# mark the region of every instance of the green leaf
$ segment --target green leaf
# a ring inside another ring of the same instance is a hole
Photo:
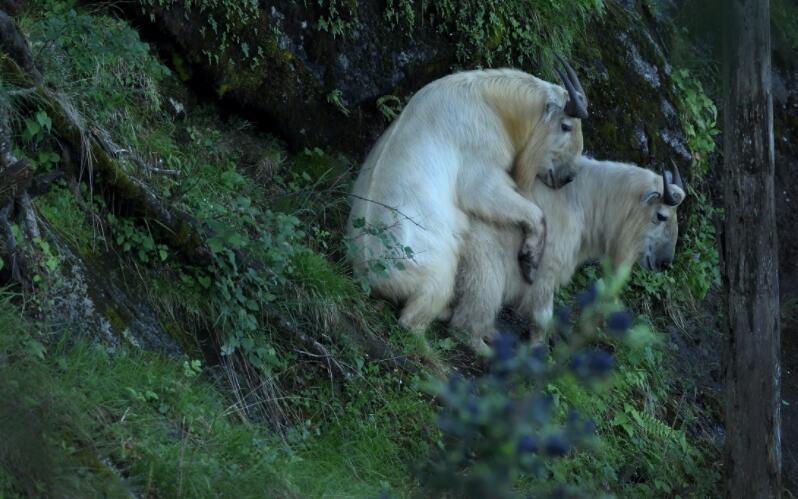
[[[48,114],[44,111],[38,111],[35,116],[37,123],[43,128],[50,132],[52,127],[52,121]]]
[[[34,137],[38,135],[41,130],[41,126],[36,122],[32,120],[28,119],[25,122],[26,127],[23,139],[30,141]]]
[[[220,253],[224,248],[223,242],[217,237],[213,237],[208,240],[208,247],[212,253]]]
[[[36,340],[32,339],[27,339],[25,342],[25,351],[32,356],[40,360],[44,360],[46,349],[43,344]]]
[[[209,289],[211,285],[212,281],[211,281],[210,277],[199,275],[201,276],[197,276],[197,280],[202,287],[206,289]]]
[[[52,256],[50,256],[46,261],[46,265],[49,271],[51,272],[55,271],[58,266],[59,261],[56,257]]]

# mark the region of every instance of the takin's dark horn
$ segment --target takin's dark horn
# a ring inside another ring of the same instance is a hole
[[[677,200],[674,196],[672,192],[670,187],[673,180],[673,174],[669,171],[663,171],[662,175],[663,181],[663,204],[670,206],[675,206],[679,205],[681,200]]]
[[[673,169],[673,183],[686,192],[686,190],[681,177],[677,166],[674,160],[671,160],[672,165]]]
[[[569,99],[565,107],[565,112],[568,116],[583,119],[588,117],[586,96],[574,69],[563,59],[558,55],[554,55],[563,66],[565,73],[557,67],[555,70],[568,91]]]

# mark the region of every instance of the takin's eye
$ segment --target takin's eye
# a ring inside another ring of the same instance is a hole
[[[668,216],[658,212],[657,214],[657,218],[658,222],[665,222],[667,221],[669,217]]]
[[[568,123],[562,123],[561,126],[562,131],[565,132],[570,132],[572,129],[572,125]]]

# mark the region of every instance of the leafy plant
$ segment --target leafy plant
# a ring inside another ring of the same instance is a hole
[[[446,437],[443,450],[429,466],[431,470],[428,478],[435,489],[447,491],[457,497],[514,497],[519,495],[515,484],[524,473],[546,481],[546,462],[594,444],[595,424],[564,406],[553,393],[556,380],[569,376],[594,384],[607,376],[614,366],[613,356],[604,349],[593,346],[598,341],[623,342],[633,324],[632,314],[617,306],[615,298],[625,278],[603,281],[581,294],[579,319],[572,325],[569,309],[559,310],[555,333],[569,340],[558,345],[550,356],[543,344],[518,346],[517,338],[505,335],[496,339],[488,373],[466,381],[457,375],[433,385],[433,390],[444,406],[437,422]],[[637,342],[648,332],[637,328],[633,333]],[[607,331],[609,335],[596,336],[600,329]]]
[[[402,103],[399,97],[392,95],[386,95],[377,99],[376,104],[377,107],[380,112],[387,121],[391,121],[397,118],[402,108]]]
[[[345,36],[352,28],[357,18],[356,4],[350,0],[316,0],[318,4],[324,8],[325,12],[321,15],[317,21],[317,30],[331,34],[334,38],[338,36]]]
[[[134,253],[141,263],[147,264],[154,261],[165,261],[169,255],[169,251],[167,246],[160,243],[156,243],[151,233],[140,228],[129,219],[125,218],[119,218],[108,212],[107,220],[114,234],[114,242],[126,253]]]
[[[691,76],[688,70],[680,69],[672,72],[672,78],[678,90],[680,102],[681,121],[687,137],[689,147],[693,155],[693,173],[698,177],[705,176],[710,166],[709,159],[715,148],[714,137],[720,133],[717,127],[717,110],[713,102],[705,93],[699,80]]]
[[[260,18],[260,12],[257,0],[143,0],[140,4],[141,11],[154,21],[156,8],[168,9],[177,6],[184,8],[187,13],[195,12],[200,13],[204,22],[200,29],[200,35],[204,38],[211,39],[218,44],[214,49],[203,49],[202,52],[209,64],[217,65],[224,61],[226,52],[232,48],[245,60],[251,61],[252,67],[257,67],[264,52],[260,46],[254,52],[240,34],[248,31],[244,26],[257,31],[257,23]]]
[[[51,171],[60,161],[60,155],[51,149],[52,143],[51,137],[52,125],[52,120],[45,110],[39,110],[32,116],[23,119],[21,136],[25,145],[24,149],[17,148],[15,152],[17,156],[24,157],[28,159],[32,164],[34,168],[41,172]]]
[[[568,54],[574,42],[584,31],[586,25],[593,16],[602,14],[604,1],[600,0],[582,0],[571,2],[544,1],[532,2],[521,0],[488,0],[484,2],[460,2],[448,0],[415,3],[410,0],[388,0],[385,13],[386,18],[395,25],[403,25],[409,33],[422,20],[444,33],[452,33],[456,39],[457,55],[461,63],[488,67],[506,65],[517,67],[534,66],[545,71],[553,68],[555,53]]]
[[[98,118],[112,112],[121,105],[143,101],[149,106],[159,107],[161,100],[156,88],[157,82],[169,74],[169,70],[149,53],[149,45],[141,41],[136,31],[122,21],[109,16],[89,15],[77,11],[73,1],[56,2],[52,1],[49,8],[40,11],[40,18],[24,19],[22,25],[30,39],[37,65],[50,83],[78,97],[75,101],[84,105],[80,107],[84,115]]]
[[[351,112],[343,102],[343,92],[339,89],[335,89],[328,93],[326,98],[327,102],[335,106],[338,111],[345,116],[349,116]]]
[[[382,222],[375,224],[367,223],[363,217],[353,220],[353,228],[359,232],[350,239],[346,239],[344,243],[348,254],[361,256],[357,249],[358,245],[366,249],[365,272],[373,274],[379,278],[387,278],[390,269],[405,270],[405,261],[414,259],[414,252],[412,248],[401,244],[396,238],[393,232],[389,230],[389,226]],[[369,239],[378,239],[381,250],[372,253],[368,246]],[[368,292],[368,282],[367,275],[355,275],[364,291]],[[393,211],[393,215],[398,221],[399,214]]]

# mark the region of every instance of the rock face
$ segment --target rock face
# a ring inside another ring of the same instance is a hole
[[[165,50],[167,62],[183,77],[207,93],[214,93],[227,104],[288,141],[293,148],[324,145],[361,159],[388,122],[375,106],[378,98],[390,95],[405,98],[430,81],[452,71],[455,64],[456,38],[419,22],[411,36],[387,20],[382,2],[350,1],[351,11],[338,14],[336,19],[345,25],[345,32],[334,36],[317,28],[330,25],[331,13],[316,3],[270,0],[260,2],[259,10],[234,19],[213,11],[186,10],[181,3],[128,14],[149,25],[148,37]],[[605,15],[588,29],[588,37],[577,46],[573,58],[589,95],[591,116],[585,128],[587,150],[598,157],[632,161],[659,169],[672,157],[685,167],[690,158],[677,116],[670,71],[662,48],[652,35],[653,16],[637,1],[624,6],[608,1]],[[226,19],[225,28],[209,29],[210,19]],[[522,67],[535,74],[539,67]]]
[[[377,109],[376,100],[385,95],[404,95],[447,72],[453,60],[453,45],[437,34],[420,32],[410,37],[385,19],[383,6],[378,2],[365,1],[351,2],[353,10],[335,18],[317,3],[277,0],[261,2],[259,10],[230,16],[222,9],[187,9],[181,3],[166,7],[153,7],[144,15],[139,12],[128,12],[149,27],[147,36],[167,52],[167,60],[183,79],[209,94],[215,94],[229,106],[287,140],[293,148],[324,145],[349,153],[359,154],[388,123]],[[346,24],[345,35],[320,31],[319,27],[338,22]]]
[[[577,48],[578,59],[587,77],[586,88],[590,102],[590,117],[584,124],[586,152],[599,158],[629,161],[658,171],[675,160],[682,171],[688,170],[691,158],[676,109],[675,90],[670,77],[671,68],[666,59],[663,47],[651,36],[655,31],[648,25],[655,22],[646,9],[633,2],[625,8],[609,2],[602,20],[589,28],[587,38]]]
[[[53,236],[50,240],[57,244],[61,262],[47,296],[49,303],[47,320],[69,331],[73,338],[90,337],[109,350],[117,349],[121,343],[127,343],[139,348],[177,356],[183,353],[178,345],[162,326],[156,314],[145,297],[132,295],[118,283],[124,282],[111,270],[100,268],[99,260],[82,258],[72,252],[71,248]]]

